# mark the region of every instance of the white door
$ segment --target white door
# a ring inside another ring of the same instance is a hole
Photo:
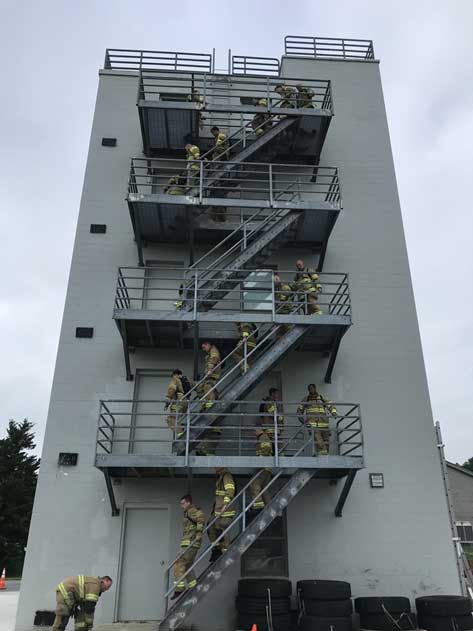
[[[149,621],[162,619],[164,614],[164,605],[163,596],[165,589],[165,570],[169,562],[169,510],[165,507],[158,507],[150,505],[140,506],[125,506],[123,517],[122,543],[120,569],[120,582],[118,596],[118,621]]]

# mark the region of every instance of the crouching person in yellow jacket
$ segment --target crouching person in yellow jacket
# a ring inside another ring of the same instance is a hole
[[[65,578],[56,588],[56,615],[52,629],[55,631],[64,631],[72,614],[75,618],[75,631],[87,631],[91,629],[93,625],[95,609],[98,600],[102,593],[109,590],[114,581],[108,576],[96,577],[81,575]]]
[[[184,577],[188,569],[192,566],[201,546],[205,521],[205,517],[203,511],[198,507],[193,504],[192,495],[184,495],[180,501],[180,505],[184,512],[183,527],[183,533],[180,545],[182,553],[174,565],[174,593],[170,600],[178,598],[187,589],[195,588],[196,582],[195,573],[192,571]]]

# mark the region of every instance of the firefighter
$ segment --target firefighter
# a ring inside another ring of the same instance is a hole
[[[165,194],[174,195],[185,195],[186,193],[184,187],[180,185],[179,180],[181,179],[176,176],[173,176],[168,179],[167,186],[163,189]]]
[[[53,631],[64,631],[68,623],[70,617],[74,615],[75,621],[75,631],[87,631],[92,629],[94,618],[95,608],[101,594],[109,590],[114,581],[108,576],[101,576],[97,577],[91,576],[79,575],[71,577],[65,579],[56,586],[56,614],[53,626]]]
[[[181,310],[183,306],[184,285],[181,283],[179,287],[178,294],[178,299],[174,304],[176,310]]]
[[[256,325],[252,323],[242,322],[237,324],[240,336],[240,340],[238,345],[232,354],[233,357],[237,363],[241,362],[239,368],[242,375],[246,373],[251,365],[253,358],[252,356],[248,357],[248,354],[256,347],[257,343],[258,333]]]
[[[293,290],[290,284],[286,282],[281,280],[279,275],[275,273],[273,278],[274,278],[275,297],[276,305],[275,305],[277,313],[291,313],[293,309],[292,300]]]
[[[229,142],[226,134],[220,131],[219,127],[213,126],[210,131],[214,138],[215,142],[213,149],[212,156],[212,160],[229,160]]]
[[[174,565],[174,593],[170,600],[178,598],[185,590],[195,587],[196,583],[195,573],[192,571],[184,579],[184,576],[193,563],[201,546],[203,535],[205,520],[204,512],[198,507],[193,504],[191,495],[184,495],[180,501],[180,506],[184,512],[183,527],[183,533],[180,545],[181,551],[184,552],[178,559]]]
[[[292,87],[281,84],[275,87],[275,92],[281,97],[281,101],[277,102],[275,106],[282,108],[295,108],[297,100],[296,90]]]
[[[299,420],[313,431],[314,439],[315,455],[328,455],[329,451],[330,438],[329,419],[329,414],[333,415],[337,415],[337,409],[333,404],[317,391],[317,386],[314,384],[308,384],[308,390],[309,394],[302,400],[298,407]]]
[[[203,106],[204,102],[204,98],[203,97],[196,88],[193,88],[191,93],[187,97],[187,101],[197,103]],[[202,130],[204,125],[204,117],[201,111],[198,114],[198,121],[199,129]]]
[[[236,515],[236,510],[234,506],[228,506],[233,499],[235,495],[236,488],[235,481],[231,473],[224,467],[216,468],[216,476],[215,501],[212,513],[211,520],[216,519],[212,525],[208,529],[208,537],[211,544],[215,542],[222,532],[226,530]],[[228,531],[212,550],[210,561],[212,563],[228,550],[231,540]]]
[[[187,410],[187,401],[184,399],[185,393],[182,381],[183,375],[182,371],[179,369],[175,369],[172,373],[170,382],[168,386],[166,398],[165,410],[169,408],[170,413],[167,418],[168,427],[175,433],[177,429],[177,437],[180,437],[183,433],[182,424],[183,416]]]
[[[200,173],[200,148],[196,145],[189,143],[185,145],[187,164],[187,174],[188,186],[193,187],[197,186],[198,184]]]
[[[311,88],[303,86],[302,84],[295,85],[298,91],[297,96],[297,108],[313,108],[314,106],[312,100],[315,94]]]
[[[221,358],[220,353],[216,346],[209,341],[205,341],[201,343],[201,348],[205,355],[205,375],[199,393],[202,399],[201,412],[207,412],[213,407],[215,400],[219,397],[215,387],[221,376]],[[197,455],[204,456],[214,455],[218,446],[220,435],[222,430],[217,424],[211,427],[207,427],[202,434],[202,438],[196,451]],[[209,419],[205,425],[210,425]]]
[[[251,122],[251,126],[255,132],[256,135],[259,136],[263,134],[271,128],[272,124],[271,115],[267,112],[259,112],[255,114]],[[267,107],[267,99],[263,98],[255,99],[255,106],[260,107]]]
[[[280,403],[278,406],[280,398],[280,391],[276,388],[273,387],[269,389],[268,396],[264,398],[259,409],[259,421],[262,427],[274,443],[275,435],[275,423],[277,426],[277,430],[278,438],[281,434],[284,421]]]
[[[249,517],[250,521],[254,517],[256,513],[264,508],[271,500],[270,492],[266,491],[260,495],[261,491],[265,488],[272,478],[272,470],[268,468],[260,470],[258,475],[251,483],[249,489],[251,499],[255,500],[250,510]],[[257,427],[255,431],[257,439],[256,452],[256,456],[267,457],[273,455],[273,445],[272,440],[267,431],[264,427]]]
[[[294,288],[298,291],[297,298],[299,307],[305,302],[304,311],[310,315],[314,314],[318,315],[322,314],[322,310],[317,302],[318,296],[322,289],[322,286],[318,283],[319,277],[317,273],[314,269],[305,267],[304,260],[300,259],[296,261],[296,274],[294,278]]]

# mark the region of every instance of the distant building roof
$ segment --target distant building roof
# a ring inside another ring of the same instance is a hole
[[[473,477],[473,472],[457,464],[447,461],[446,463],[448,467],[452,468],[461,473],[463,473],[469,476]]]

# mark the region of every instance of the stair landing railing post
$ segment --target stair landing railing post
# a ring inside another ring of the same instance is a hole
[[[194,285],[194,300],[193,317],[195,321],[197,318],[197,311],[198,291],[198,269],[195,270]]]
[[[204,168],[204,164],[203,160],[200,161],[199,176],[199,201],[202,205],[203,193],[203,186]]]
[[[276,309],[275,304],[275,289],[274,274],[272,274],[271,277],[271,299],[272,315],[273,323],[275,320]]]
[[[278,467],[279,465],[279,451],[278,428],[278,414],[279,412],[277,404],[275,405],[273,421],[274,425],[274,450],[275,466]]]
[[[244,492],[242,498],[242,531],[245,531],[246,527],[246,492]]]
[[[188,403],[187,408],[186,421],[185,442],[185,465],[188,466],[189,464],[190,439],[190,406]]]
[[[273,207],[273,171],[272,166],[273,166],[270,162],[269,167],[269,197],[270,207]]]

